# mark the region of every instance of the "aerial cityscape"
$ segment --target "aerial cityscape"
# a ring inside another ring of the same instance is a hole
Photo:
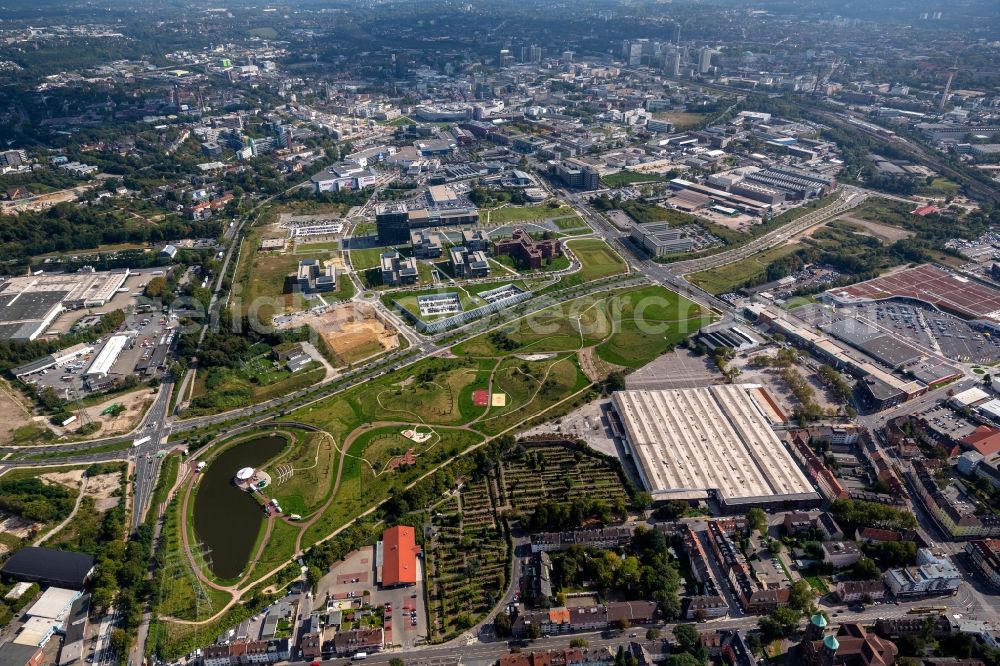
[[[327,666],[366,661],[393,666],[764,666],[1000,666],[1000,6],[993,0],[538,0],[290,0],[38,1],[0,5],[0,666]]]

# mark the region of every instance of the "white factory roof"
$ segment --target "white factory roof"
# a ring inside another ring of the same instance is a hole
[[[990,394],[983,390],[977,387],[973,387],[956,394],[950,398],[950,402],[957,407],[965,407],[974,405],[985,401],[990,398]]]
[[[54,628],[53,621],[43,618],[32,617],[28,619],[11,643],[35,647],[40,647],[45,644],[54,632]]]
[[[721,385],[701,388],[651,391],[621,391],[613,394],[613,403],[627,434],[627,441],[647,489],[659,499],[699,499],[708,497],[711,490],[728,503],[768,497],[815,494],[814,489],[770,426],[770,420],[759,400],[764,400],[756,386]]]
[[[983,415],[989,418],[1000,421],[1000,399],[993,399],[977,406],[977,410]]]
[[[26,615],[54,620],[62,618],[70,608],[73,602],[79,595],[79,591],[55,587],[49,587],[29,609]]]
[[[104,346],[94,359],[87,371],[87,375],[107,375],[123,349],[128,340],[128,336],[122,335],[112,335]]]

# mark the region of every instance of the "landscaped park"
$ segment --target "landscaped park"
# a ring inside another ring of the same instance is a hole
[[[239,601],[267,596],[300,575],[292,559],[367,513],[377,518],[376,508],[420,479],[499,436],[512,434],[537,422],[557,418],[593,398],[596,386],[613,370],[640,367],[710,321],[710,315],[695,304],[662,287],[649,285],[598,292],[554,305],[457,344],[448,358],[429,358],[302,407],[263,429],[224,439],[194,454],[185,464],[207,463],[202,472],[186,474],[166,514],[162,575],[170,578],[159,604],[161,643],[187,645],[194,632],[216,631],[248,611]],[[244,544],[237,564],[222,570],[219,546],[209,547],[213,534],[198,531],[199,494],[215,492],[205,487],[218,465],[227,491],[238,492],[229,480],[245,464],[266,472],[271,483],[253,497],[237,497],[248,506],[247,534],[232,537]],[[547,471],[524,461],[510,460],[498,474],[504,478],[534,478],[533,482],[505,483],[492,502],[500,502],[504,511],[526,511],[543,495],[561,492],[570,500],[574,489],[597,483],[607,486],[609,502],[626,499],[613,475],[596,478],[593,468],[569,455],[568,460],[554,459]],[[490,599],[480,589],[455,608],[437,605],[436,629],[443,638],[488,610]],[[457,534],[497,549],[506,548],[497,518],[482,515]],[[505,583],[484,561],[463,564],[465,574],[473,570]],[[438,568],[445,582],[460,573],[442,563]],[[580,472],[551,475],[572,460]],[[581,247],[582,254],[604,252],[598,245]],[[439,547],[451,548],[446,530]],[[264,509],[274,499],[283,511]],[[445,515],[456,509],[448,504],[440,511]]]
[[[556,446],[509,450],[483,474],[468,476],[476,450],[514,441],[510,436],[537,423],[556,419],[594,398],[610,373],[641,367],[711,320],[708,311],[662,287],[643,284],[619,288],[606,282],[588,293],[548,306],[525,307],[531,313],[467,339],[449,349],[336,394],[316,400],[259,427],[221,435],[178,462],[161,493],[164,510],[151,649],[173,657],[253,614],[302,574],[295,558],[316,550],[340,552],[343,536],[359,531],[367,540],[378,532],[378,520],[392,517],[384,502],[418,494],[421,498],[406,520],[414,524],[433,524],[436,536],[426,546],[431,640],[444,640],[484,619],[508,583],[509,516],[525,517],[544,497],[572,503],[582,487],[602,487],[610,506],[625,506],[630,494],[609,462],[589,452]],[[628,273],[624,259],[601,238],[565,238],[568,257],[549,269],[569,268],[571,258],[579,264],[573,270],[525,277],[495,265],[495,280],[463,284],[439,269],[439,291],[456,292],[464,311],[488,302],[478,294],[507,284],[543,295]],[[228,394],[229,387],[260,392],[288,385],[287,370],[274,365],[262,347],[244,352],[244,362],[199,373],[194,392]],[[254,238],[236,273],[252,295],[283,295],[296,255],[258,253]],[[587,227],[566,204],[494,209],[493,224],[555,222],[559,230]],[[419,316],[417,298],[431,289],[392,290],[385,295]],[[351,251],[355,271],[369,269],[379,250]],[[232,483],[241,468],[253,469],[253,493]],[[462,489],[432,499],[417,491],[431,481],[445,490]],[[324,246],[317,251],[335,253],[337,248]]]

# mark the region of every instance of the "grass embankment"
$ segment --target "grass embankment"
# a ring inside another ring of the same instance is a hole
[[[687,276],[689,281],[714,295],[730,292],[743,286],[748,280],[754,281],[767,272],[769,266],[775,261],[798,250],[801,246],[794,244],[788,244],[775,247],[753,255],[745,259],[723,266]]]

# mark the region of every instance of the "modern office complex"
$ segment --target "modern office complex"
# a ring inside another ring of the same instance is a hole
[[[411,208],[407,204],[398,202],[382,203],[376,207],[376,224],[379,243],[383,245],[392,245],[409,242],[410,231],[414,229],[443,226],[476,225],[479,220],[478,210],[471,208],[437,208],[431,209],[420,207]]]

